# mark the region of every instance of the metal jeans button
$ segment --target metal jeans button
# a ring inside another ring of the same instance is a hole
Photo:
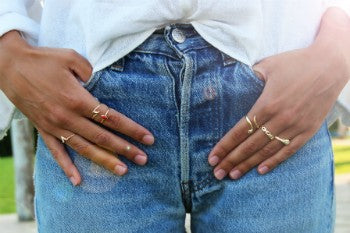
[[[183,43],[186,39],[186,37],[182,31],[176,28],[174,30],[173,28],[172,34],[172,38],[178,43]]]

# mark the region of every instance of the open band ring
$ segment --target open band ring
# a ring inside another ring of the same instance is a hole
[[[269,138],[271,140],[272,140],[276,137],[264,126],[262,126],[261,129]]]
[[[99,104],[93,109],[92,114],[92,119],[93,119],[101,112],[97,110],[100,108],[101,104]]]
[[[250,128],[248,131],[248,134],[252,134],[254,132],[254,128],[252,123],[248,117],[249,116],[245,116],[245,118]]]
[[[289,145],[290,144],[290,140],[288,139],[281,138],[277,136],[275,136],[275,139],[279,141],[285,145]]]
[[[259,124],[258,124],[256,119],[256,115],[254,115],[253,120],[254,123],[256,128],[259,129],[260,128]]]
[[[101,115],[101,119],[102,117],[101,122],[102,123],[109,118],[108,115],[108,114],[110,110],[109,107],[106,112],[104,113],[106,114]]]
[[[67,137],[61,136],[61,140],[64,145],[69,139],[70,139],[74,136],[76,135],[74,134],[71,135]]]

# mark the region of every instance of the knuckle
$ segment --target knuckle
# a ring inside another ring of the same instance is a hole
[[[81,110],[84,105],[85,105],[85,101],[84,101],[80,98],[72,97],[68,97],[70,98],[67,98],[69,105],[70,109],[77,110]]]
[[[284,154],[288,156],[293,155],[295,153],[296,153],[297,150],[295,146],[288,146],[286,147],[284,152],[286,152]]]
[[[55,160],[59,160],[60,156],[60,155],[57,149],[50,147],[49,148],[50,153],[51,151],[52,156]]]
[[[120,114],[112,114],[109,118],[113,125],[114,130],[115,129],[119,129],[121,125],[122,117]]]
[[[99,145],[105,145],[110,143],[111,139],[111,137],[105,132],[100,132],[96,134],[94,140],[95,143]]]
[[[242,140],[242,135],[240,134],[236,131],[232,131],[229,135],[229,139],[230,141],[234,141],[238,142]]]
[[[277,104],[273,101],[269,102],[271,103],[266,104],[266,105],[262,110],[263,114],[266,118],[270,118],[277,112],[277,108],[278,104]]]
[[[48,117],[49,121],[56,125],[60,126],[69,125],[70,125],[71,121],[70,120],[62,110],[58,108],[52,110],[48,113]]]
[[[87,144],[79,143],[76,144],[72,147],[77,151],[75,152],[79,152],[77,153],[84,156],[88,156],[89,155],[91,150],[91,146]]]
[[[255,142],[251,141],[249,142],[247,142],[245,146],[241,149],[241,153],[243,154],[248,155],[255,153],[257,149],[257,144]]]
[[[215,148],[216,152],[215,154],[220,157],[221,157],[228,154],[229,153],[229,149],[227,148],[226,147],[224,144],[220,143],[218,144],[217,144]]]
[[[250,162],[247,161],[242,163],[236,168],[239,170],[243,173],[250,170],[253,166]]]
[[[275,147],[274,149],[271,145],[267,145],[261,149],[259,153],[260,156],[264,158],[265,158],[272,155],[275,151]]]

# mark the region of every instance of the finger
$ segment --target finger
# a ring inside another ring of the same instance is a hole
[[[134,145],[122,138],[99,126],[85,118],[81,118],[83,117],[77,119],[73,125],[71,125],[71,131],[79,135],[89,141],[112,152],[112,153],[116,153],[122,155],[128,159],[140,165],[145,165],[147,161],[147,157],[146,153]]]
[[[260,164],[257,168],[260,174],[265,174],[270,171],[281,163],[286,160],[294,154],[306,143],[307,139],[306,135],[301,134],[292,139],[290,144],[284,147],[274,155],[269,158]]]
[[[214,147],[209,154],[208,159],[209,165],[213,166],[217,165],[221,160],[227,156],[228,153],[234,149],[250,136],[253,135],[247,132],[252,128],[247,122],[245,116],[237,123],[237,124],[226,133]],[[252,110],[247,115],[252,123],[255,131],[257,130],[253,122],[254,116],[256,116],[259,120],[258,124],[264,124],[266,120],[261,117],[260,114]]]
[[[82,81],[87,82],[90,78],[91,77],[93,68],[92,67],[89,61],[77,52],[75,50],[69,49],[67,51],[69,58],[69,67]]]
[[[229,175],[231,179],[238,179],[240,178],[246,173],[261,162],[272,156],[272,155],[276,153],[283,147],[279,141],[273,140],[262,148],[261,150],[257,151],[254,155],[249,157],[243,161],[241,162],[236,166],[229,172]]]
[[[145,128],[131,119],[127,117],[123,114],[114,110],[114,109],[108,107],[104,104],[99,105],[98,103],[91,106],[95,106],[88,109],[92,111],[87,112],[85,116],[98,122],[112,129],[128,136],[132,138],[141,143],[150,145],[154,143],[154,138],[152,134]],[[95,109],[95,115],[93,112]]]
[[[232,169],[234,167],[240,163],[254,154],[261,149],[273,139],[273,138],[270,139],[267,134],[273,134],[270,136],[274,137],[287,129],[285,128],[290,126],[284,122],[280,115],[278,115],[267,122],[260,127],[259,130],[255,131],[254,134],[249,137],[225,156],[223,158],[214,169],[214,174],[216,178],[220,180],[224,178]],[[264,132],[263,129],[269,130]]]
[[[42,137],[45,143],[49,149],[54,159],[55,159],[66,175],[70,180],[73,185],[75,186],[81,183],[81,177],[79,172],[66,151],[62,143],[53,136],[40,129],[38,129],[38,130]]]
[[[239,178],[254,167],[265,160],[271,157],[279,151],[285,146],[283,143],[276,139],[274,139],[259,150],[253,155],[242,161],[237,165],[229,172],[229,176],[233,179],[237,179]],[[302,130],[298,130],[298,129],[294,127],[289,129],[288,129],[279,134],[278,137],[285,139],[293,138],[300,134]],[[263,172],[259,170],[260,174],[261,173]]]
[[[65,130],[58,129],[54,131],[58,134],[54,135],[58,138],[61,138],[61,136],[66,137],[64,138],[69,139],[64,142],[79,154],[89,159],[97,164],[118,175],[124,175],[127,171],[127,165],[117,158],[117,156],[112,154],[108,151],[89,142],[82,137],[69,131]]]

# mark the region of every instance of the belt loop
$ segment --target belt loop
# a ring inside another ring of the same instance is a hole
[[[116,61],[111,65],[110,64],[110,69],[116,71],[120,71],[121,73],[124,69],[125,59],[125,57],[123,57],[121,58]]]
[[[222,56],[223,65],[226,66],[234,64],[238,61],[234,58],[221,51],[220,52]]]

